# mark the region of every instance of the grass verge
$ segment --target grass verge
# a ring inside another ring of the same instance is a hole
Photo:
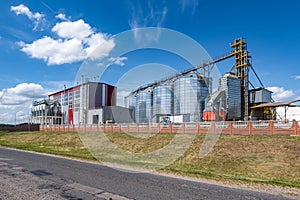
[[[27,150],[58,155],[76,158],[83,159],[94,160],[94,157],[90,153],[84,146],[78,136],[78,133],[72,132],[39,132],[18,132],[14,133],[4,132],[0,132],[0,145],[9,147],[13,147],[18,149]]]
[[[200,148],[206,136],[197,135],[193,142],[185,153],[173,163],[160,170],[162,172],[188,176],[205,178],[234,183],[240,182],[255,183],[259,183],[300,188],[300,137],[284,136],[252,136],[222,135],[218,140],[213,150],[208,155],[201,159],[198,156]],[[2,132],[0,135],[0,145],[21,149],[53,154],[83,159],[90,160],[96,160],[84,146],[78,134],[73,132],[22,132],[12,133]],[[175,135],[165,134],[158,134],[152,137],[146,138],[140,138],[120,133],[106,133],[107,138],[113,142],[119,148],[137,153],[144,152],[149,152],[161,148],[172,141]]]

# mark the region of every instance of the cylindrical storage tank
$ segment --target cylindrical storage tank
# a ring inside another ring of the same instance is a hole
[[[198,74],[195,73],[191,73],[183,77],[179,78],[174,81],[174,114],[182,114],[189,115],[190,117],[190,122],[193,122],[202,121],[203,116],[203,112],[205,105],[205,98],[207,98],[208,94],[208,88],[205,82],[203,77]]]
[[[160,115],[174,114],[173,113],[173,96],[172,85],[158,85],[160,86],[156,86],[153,90],[153,116]]]
[[[152,89],[150,88],[142,91],[139,91],[136,96],[136,103],[137,101],[136,108],[136,122],[139,123],[147,123],[151,122],[152,118]]]
[[[135,118],[136,113],[136,109],[137,101],[136,103],[137,99],[136,97],[133,93],[132,95],[130,95],[126,97],[125,98],[125,106],[129,109],[132,120],[132,121],[136,122],[136,116]]]
[[[226,104],[227,120],[237,120],[241,118],[241,83],[239,78],[235,75],[231,73],[226,73],[222,79],[221,77],[221,82],[220,89],[225,91],[226,99]]]

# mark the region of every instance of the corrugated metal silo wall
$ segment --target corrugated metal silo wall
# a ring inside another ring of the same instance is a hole
[[[236,120],[241,118],[241,88],[240,79],[236,78],[238,77],[230,76],[224,76],[221,80],[221,87],[225,92],[227,103],[226,107],[227,111],[227,119],[230,120]]]
[[[133,95],[130,95],[126,97],[125,98],[125,107],[129,109],[131,113],[131,117],[134,123],[135,121],[136,123],[136,107],[137,103],[136,100],[136,96],[132,94]]]
[[[196,74],[190,74],[186,76],[178,79],[174,81],[174,114],[189,114],[190,116],[190,121],[193,122],[201,121],[203,117],[203,112],[205,105],[205,99],[208,95],[208,89],[206,84],[204,80],[199,80],[199,79]]]
[[[136,103],[137,101],[136,108],[136,114],[135,112],[136,122],[139,123],[147,123],[151,122],[152,118],[152,104],[153,106],[152,99],[152,91],[150,90],[145,90],[137,93],[136,98]]]
[[[165,115],[169,114],[173,114],[173,96],[172,85],[159,85],[153,89],[153,116],[160,114],[165,114]]]

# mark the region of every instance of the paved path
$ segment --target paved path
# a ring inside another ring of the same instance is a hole
[[[78,200],[81,199],[111,199],[116,200],[139,199],[153,199],[157,200],[174,199],[209,199],[252,200],[261,199],[276,200],[289,199],[282,196],[245,190],[186,180],[147,173],[131,173],[117,170],[101,165],[53,156],[46,155],[11,149],[0,147],[0,199],[60,199]]]

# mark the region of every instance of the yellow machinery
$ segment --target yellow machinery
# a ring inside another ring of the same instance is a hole
[[[251,57],[248,52],[247,47],[247,43],[244,38],[240,38],[235,40],[233,44],[230,46],[234,49],[232,50],[231,55],[235,57],[235,65],[234,63],[235,72],[236,76],[241,80],[241,98],[242,118],[247,121],[249,114],[249,79],[248,74],[249,76],[249,70],[251,66],[250,57],[251,59]]]

